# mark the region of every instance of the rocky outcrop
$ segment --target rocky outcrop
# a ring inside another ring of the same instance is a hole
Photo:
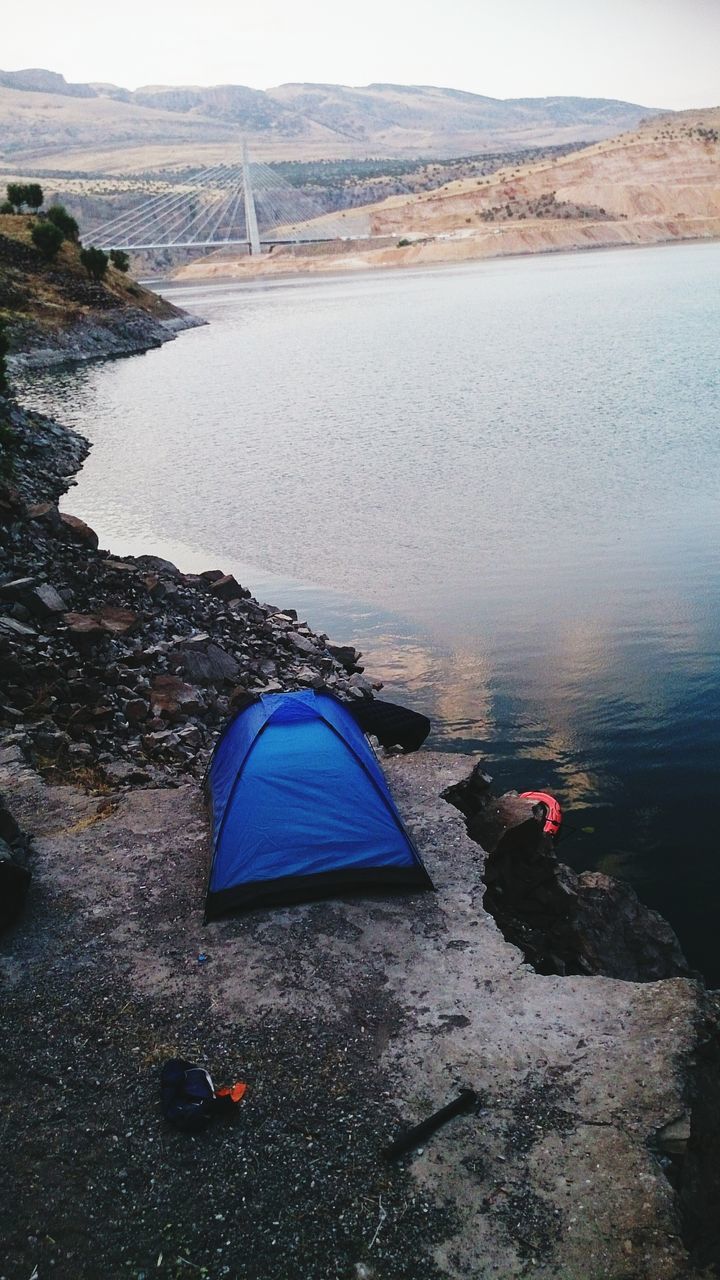
[[[26,324],[16,327],[13,340],[14,349],[8,360],[9,367],[17,373],[46,368],[69,363],[78,363],[145,352],[173,339],[179,331],[205,324],[200,318],[180,313],[168,319],[158,319],[137,307],[105,311],[98,315],[78,317],[72,325],[54,331]]]
[[[543,831],[544,814],[514,791],[497,797],[492,790],[492,780],[482,764],[477,764],[468,778],[448,789],[443,796],[465,815],[468,833],[486,852],[484,906],[495,918],[505,937],[519,947],[538,973],[550,974],[595,974],[632,981],[644,982],[692,974],[672,928],[659,914],[642,904],[630,885],[598,872],[585,871],[579,874],[558,859],[552,838]]]

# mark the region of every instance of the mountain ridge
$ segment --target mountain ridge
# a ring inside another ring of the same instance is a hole
[[[158,159],[157,147],[163,148],[161,163],[186,163],[204,148],[236,145],[239,129],[266,155],[450,155],[501,147],[597,140],[637,126],[641,119],[657,115],[662,109],[614,99],[553,96],[535,98],[501,99],[444,86],[373,83],[362,87],[294,81],[263,90],[232,83],[210,86],[184,85],[146,85],[134,90],[102,82],[73,83],[57,72],[37,67],[0,72],[0,162],[28,161],[58,155],[80,169],[81,152],[91,156],[89,168],[98,167],[92,156],[133,150],[132,168],[138,170],[138,149],[151,167]]]

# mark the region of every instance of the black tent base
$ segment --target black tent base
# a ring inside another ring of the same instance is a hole
[[[288,905],[330,898],[373,894],[378,896],[401,892],[419,892],[435,889],[426,869],[421,865],[414,866],[349,869],[304,876],[292,876],[238,885],[216,892],[209,892],[206,900],[205,923],[233,912],[267,907]]]

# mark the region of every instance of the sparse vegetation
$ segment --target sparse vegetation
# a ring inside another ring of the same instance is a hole
[[[54,260],[65,238],[60,228],[51,222],[42,220],[32,227],[31,236],[33,243],[45,260],[49,262]]]
[[[106,273],[109,261],[109,256],[102,250],[92,246],[81,250],[79,259],[93,281],[98,281],[102,280]]]
[[[117,249],[111,249],[109,255],[112,265],[123,274],[129,271],[130,262],[128,254],[124,251]]]
[[[62,204],[52,205],[46,210],[45,216],[47,220],[60,230],[64,239],[75,242],[79,242],[79,227],[77,222]]]

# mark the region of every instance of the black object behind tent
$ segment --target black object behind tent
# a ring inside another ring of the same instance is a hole
[[[376,736],[381,745],[387,748],[399,746],[406,752],[411,752],[420,748],[430,732],[431,722],[426,716],[393,703],[382,700],[374,699],[345,704],[364,733]]]
[[[379,763],[349,709],[327,693],[301,692],[267,695],[246,704],[231,721],[217,745],[208,773],[207,785],[212,811],[212,859],[206,906],[206,919],[234,909],[312,899],[354,891],[433,888],[429,877],[395,807]]]

